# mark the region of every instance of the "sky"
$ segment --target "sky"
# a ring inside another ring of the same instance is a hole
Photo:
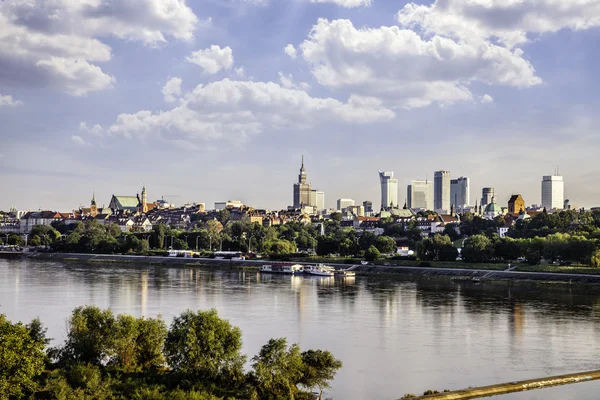
[[[528,204],[540,204],[542,175],[551,175],[557,168],[564,177],[566,198],[579,207],[600,206],[598,113],[600,81],[597,77],[600,42],[600,0],[430,0],[414,2],[379,0],[6,0],[0,2],[0,209],[48,209],[66,212],[89,204],[94,191],[99,205],[108,204],[112,195],[136,195],[145,184],[150,201],[164,198],[172,203],[203,202],[212,207],[215,201],[240,200],[257,208],[281,209],[290,205],[302,155],[312,187],[325,192],[326,206],[333,207],[337,198],[380,201],[378,170],[395,171],[401,200],[411,179],[432,179],[434,170],[450,170],[452,177],[468,176],[471,184],[471,204],[481,197],[481,187],[495,187],[498,203],[506,203],[511,194],[521,193]]]

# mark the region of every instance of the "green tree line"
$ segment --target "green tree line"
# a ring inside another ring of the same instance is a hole
[[[308,399],[316,389],[320,393],[329,386],[342,364],[329,351],[315,350],[301,351],[298,345],[289,343],[283,338],[269,340],[251,360],[251,369],[245,372],[246,356],[241,353],[242,337],[240,329],[220,318],[215,310],[193,312],[188,310],[175,317],[169,329],[161,318],[136,318],[130,315],[114,315],[111,310],[104,310],[92,306],[76,307],[68,321],[67,338],[62,346],[49,348],[45,330],[37,319],[26,325],[10,321],[0,313],[0,399],[21,399],[26,398],[67,400],[84,399],[190,399],[197,400],[230,399]]]

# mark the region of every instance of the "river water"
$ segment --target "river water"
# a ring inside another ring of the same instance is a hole
[[[401,277],[362,276],[344,279],[263,275],[258,273],[221,271],[188,267],[136,266],[124,264],[91,264],[0,259],[0,311],[14,321],[28,322],[38,316],[56,345],[65,339],[65,322],[73,308],[86,304],[113,308],[113,312],[152,317],[161,314],[169,325],[173,317],[186,309],[217,309],[220,315],[242,329],[245,353],[251,358],[270,337],[286,337],[304,349],[329,349],[344,365],[326,396],[336,400],[371,399],[396,399],[407,393],[419,394],[428,389],[458,389],[600,368],[600,291],[591,288],[553,285],[493,284],[455,284],[449,281],[429,280],[411,280]],[[586,383],[497,397],[504,399],[599,399],[600,382]]]

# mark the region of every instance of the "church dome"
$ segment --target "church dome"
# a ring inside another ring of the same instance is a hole
[[[502,211],[500,206],[494,202],[492,202],[485,207],[485,213],[496,213],[494,214],[501,213],[501,211]]]

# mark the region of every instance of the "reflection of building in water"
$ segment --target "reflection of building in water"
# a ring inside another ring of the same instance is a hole
[[[512,307],[511,313],[509,316],[509,321],[510,325],[511,333],[514,337],[522,337],[524,332],[525,313],[524,308],[521,304],[514,304]]]
[[[140,282],[141,282],[141,307],[140,313],[141,311],[141,316],[146,316],[147,306],[148,283],[148,272],[146,271],[142,271],[141,278]]]

